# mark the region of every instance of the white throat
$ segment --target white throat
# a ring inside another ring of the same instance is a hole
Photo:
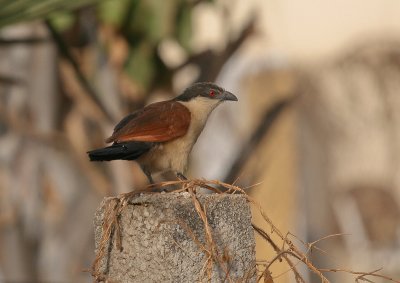
[[[197,128],[197,127],[201,127],[200,132],[197,134],[201,134],[200,133],[204,127],[208,118],[211,113],[222,101],[217,99],[211,99],[203,97],[198,97],[186,102],[178,101],[188,108],[191,113],[191,124]]]

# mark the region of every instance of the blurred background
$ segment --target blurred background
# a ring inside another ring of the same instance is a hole
[[[91,282],[90,274],[82,270],[89,268],[94,257],[93,215],[102,198],[145,187],[146,178],[135,163],[123,161],[93,164],[88,161],[85,151],[104,146],[104,140],[111,132],[114,124],[125,115],[149,103],[172,98],[194,81],[214,81],[239,97],[239,103],[226,103],[215,111],[193,151],[188,176],[234,182],[244,188],[260,183],[248,190],[260,203],[274,222],[284,233],[290,231],[303,241],[312,242],[331,234],[345,234],[322,241],[318,244],[326,253],[314,251],[311,256],[316,266],[323,268],[341,268],[370,271],[383,267],[383,273],[400,278],[400,2],[395,0],[316,1],[224,0],[114,0],[110,1],[86,0],[0,0],[0,282],[47,282],[51,283]],[[294,282],[294,277],[283,262],[274,264],[271,270],[276,282]],[[263,241],[257,238],[257,259],[271,259],[274,253]],[[332,282],[354,282],[354,277],[336,273],[327,275]],[[302,268],[307,282],[321,282]],[[268,228],[254,210],[254,221],[260,226]]]

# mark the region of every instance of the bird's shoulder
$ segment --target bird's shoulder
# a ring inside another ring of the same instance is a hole
[[[129,114],[122,119],[121,121],[116,124],[113,130],[115,132],[123,128],[123,127],[137,116],[141,110],[138,110],[134,112]]]
[[[191,116],[189,109],[179,102],[172,100],[164,101],[153,103],[124,117],[115,127],[112,136],[107,139],[106,142],[110,142],[114,141],[118,138],[122,138],[125,136],[130,136],[130,138],[140,134],[143,131],[156,133],[160,136],[160,131],[166,130],[164,139],[167,139],[168,136],[175,137],[182,134],[188,127],[190,122]]]

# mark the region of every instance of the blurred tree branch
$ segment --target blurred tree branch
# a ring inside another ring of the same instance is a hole
[[[0,37],[0,45],[4,46],[8,45],[21,44],[39,44],[43,43],[48,42],[49,39],[47,38],[38,37],[34,36],[26,36],[28,37],[14,38],[8,38]]]
[[[4,75],[0,74],[0,85],[19,85],[24,84],[24,83],[21,79],[6,75]]]
[[[263,138],[269,133],[272,127],[277,120],[284,111],[286,109],[292,104],[296,96],[291,96],[293,97],[283,99],[277,102],[270,107],[266,109],[260,123],[256,128],[248,141],[243,146],[236,158],[233,162],[228,173],[224,179],[224,182],[229,183],[234,183],[242,168],[248,159],[254,152],[258,147]]]
[[[61,54],[72,67],[78,80],[87,94],[88,94],[90,98],[95,104],[95,105],[99,107],[101,111],[110,122],[114,120],[111,114],[99,99],[99,96],[94,89],[85,76],[81,70],[79,65],[72,54],[68,46],[65,42],[62,37],[57,31],[52,24],[50,20],[46,20],[45,23]]]
[[[216,52],[209,49],[201,53],[192,55],[188,60],[174,69],[175,72],[191,64],[194,64],[198,66],[200,70],[200,73],[196,80],[197,81],[215,81],[223,66],[239,48],[255,31],[254,27],[256,19],[252,17],[252,19],[242,30],[239,35],[236,39],[232,40],[228,43],[226,48],[221,52]]]

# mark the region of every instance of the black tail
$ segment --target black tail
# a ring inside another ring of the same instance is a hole
[[[99,149],[92,150],[87,152],[89,157],[90,161],[99,161],[124,160],[132,160],[136,159],[146,152],[151,148],[153,144],[149,142],[127,142],[123,143],[115,143],[111,146]]]

